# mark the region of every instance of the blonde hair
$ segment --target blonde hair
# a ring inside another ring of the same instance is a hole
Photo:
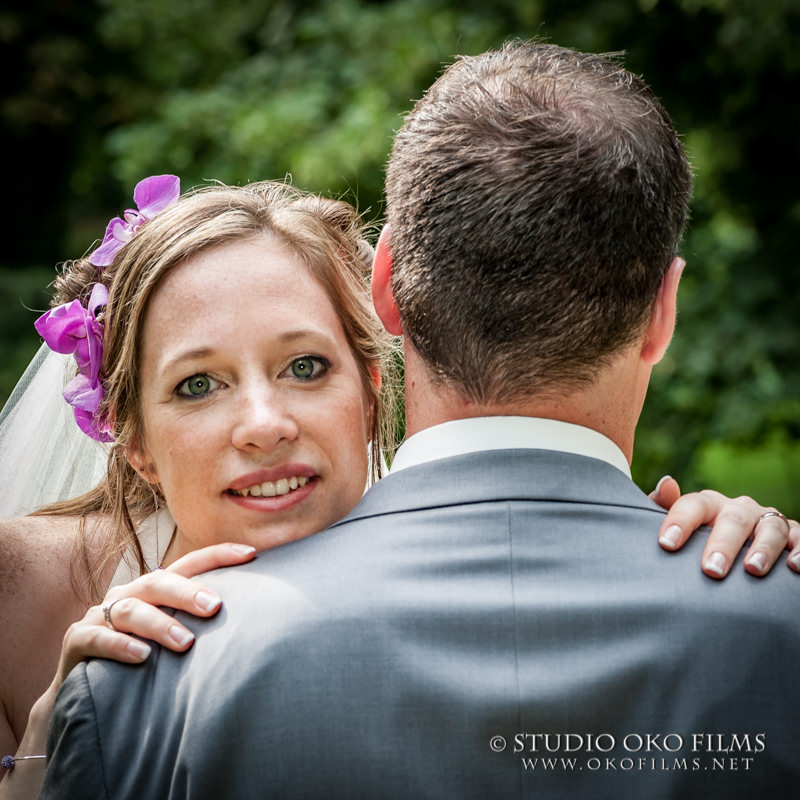
[[[141,572],[147,570],[135,530],[138,524],[165,504],[159,492],[129,465],[125,449],[142,440],[140,385],[142,328],[149,302],[167,272],[205,249],[265,234],[276,238],[295,253],[324,288],[339,316],[360,372],[364,388],[373,405],[370,448],[371,480],[381,477],[382,453],[395,449],[396,385],[392,368],[396,346],[375,315],[367,286],[373,249],[364,238],[363,223],[353,207],[344,202],[306,194],[285,183],[258,182],[240,188],[216,184],[189,192],[146,224],[117,255],[111,265],[100,270],[85,259],[67,263],[55,284],[54,306],[78,297],[85,305],[93,285],[100,281],[109,287],[109,302],[101,318],[104,324],[103,376],[105,396],[101,410],[113,421],[114,434],[105,481],[80,498],[51,505],[38,514],[79,514],[82,518],[83,561],[89,568],[89,593],[94,597],[102,596],[99,577],[112,559],[131,547]],[[112,536],[104,539],[98,558],[87,558],[85,527],[87,516],[98,512],[112,521]],[[382,377],[380,388],[372,378],[376,369]]]

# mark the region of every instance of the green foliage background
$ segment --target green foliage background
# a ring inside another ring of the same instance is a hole
[[[0,9],[0,118],[6,181],[6,259],[0,274],[0,400],[4,399],[37,345],[31,309],[44,309],[54,264],[88,250],[109,217],[128,205],[132,186],[148,173],[175,172],[186,187],[213,178],[235,183],[291,175],[298,186],[350,198],[372,219],[381,219],[383,166],[402,115],[456,53],[477,53],[512,37],[537,37],[587,51],[625,51],[627,67],[647,77],[682,131],[696,171],[692,225],[682,250],[688,264],[681,290],[679,329],[669,355],[656,371],[640,429],[634,467],[639,484],[650,488],[665,471],[675,475],[686,489],[708,486],[732,493],[746,492],[800,517],[800,362],[797,165],[799,148],[800,6],[795,0],[463,0],[310,0],[302,5],[282,0],[93,0],[34,0],[18,10]]]

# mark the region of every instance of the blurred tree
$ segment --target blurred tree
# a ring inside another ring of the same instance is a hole
[[[97,29],[97,10],[92,2],[81,0],[34,0],[11,8],[9,3],[0,8],[0,146],[4,155],[4,176],[8,193],[4,206],[4,220],[8,233],[2,264],[13,266],[52,262],[66,255],[66,236],[86,215],[115,203],[119,197],[119,186],[108,182],[108,160],[103,147],[103,137],[117,125],[131,121],[124,100],[131,67],[126,53],[106,49]]]
[[[190,184],[212,177],[232,183],[267,177],[282,179],[289,172],[299,186],[358,199],[361,206],[379,209],[382,195],[382,167],[401,113],[434,77],[440,66],[460,40],[467,39],[472,51],[486,48],[502,37],[497,25],[487,24],[486,14],[466,13],[449,3],[420,0],[371,4],[356,0],[303,4],[245,0],[223,16],[215,0],[197,0],[168,6],[156,0],[142,0],[135,9],[125,0],[102,0],[107,9],[100,28],[107,44],[137,53],[144,92],[152,93],[151,111],[133,124],[117,128],[106,140],[114,173],[124,185],[168,165]]]
[[[693,489],[718,475],[718,485],[732,493],[760,485],[759,497],[800,515],[800,327],[796,308],[800,295],[800,264],[797,253],[800,200],[796,183],[800,144],[795,132],[800,121],[800,107],[793,101],[800,81],[800,5],[784,0],[746,1],[686,0],[658,5],[660,26],[639,39],[631,58],[654,81],[682,131],[697,174],[692,221],[683,251],[688,261],[678,332],[667,362],[656,373],[643,420],[637,456],[637,471],[646,483],[671,468]],[[720,459],[719,441],[735,446]],[[766,453],[774,455],[772,469],[764,471]]]
[[[4,6],[0,11],[0,144],[4,156],[4,179],[11,196],[4,204],[4,223],[13,234],[6,239],[4,264],[29,264],[48,257],[63,244],[60,238],[64,225],[68,178],[76,158],[76,142],[80,135],[80,108],[92,91],[94,82],[87,69],[92,43],[80,36],[82,17],[89,17],[77,4],[33,2],[13,9]]]

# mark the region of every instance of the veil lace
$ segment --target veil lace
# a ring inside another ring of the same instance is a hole
[[[75,373],[75,363],[72,356],[57,354],[43,344],[32,360],[0,413],[0,516],[7,517],[25,515],[53,502],[74,498],[94,487],[105,475],[109,446],[89,438],[79,430],[70,407],[60,393]]]

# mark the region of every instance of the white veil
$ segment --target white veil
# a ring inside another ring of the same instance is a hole
[[[89,438],[77,427],[72,409],[62,396],[62,390],[76,372],[73,356],[57,354],[42,344],[0,413],[0,516],[5,517],[24,515],[55,501],[73,498],[94,487],[105,475],[109,446]]]

